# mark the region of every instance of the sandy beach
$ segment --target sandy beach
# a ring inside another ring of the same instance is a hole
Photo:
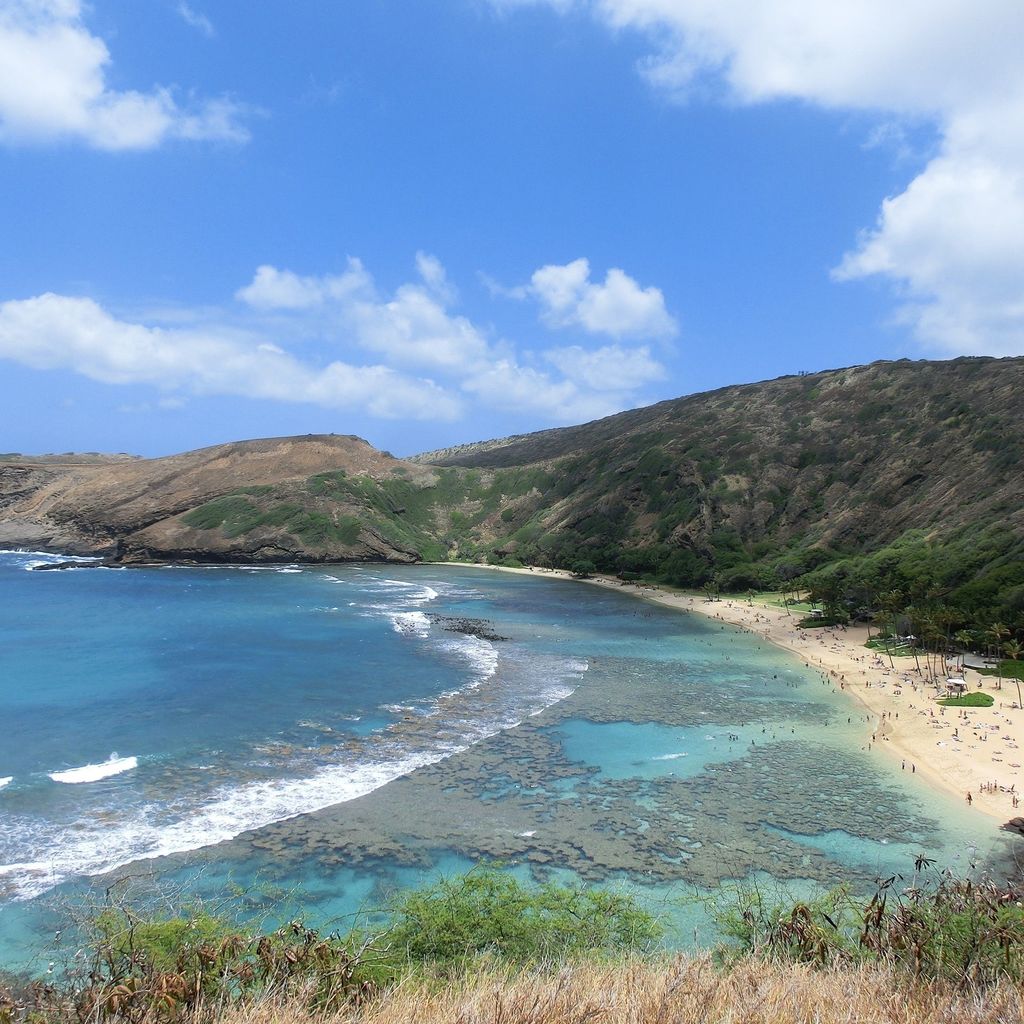
[[[584,582],[747,629],[771,643],[793,653],[832,681],[836,690],[851,695],[866,711],[863,749],[895,760],[904,771],[967,802],[978,812],[1003,822],[1024,814],[1016,802],[1023,789],[1024,712],[1016,706],[1016,687],[1011,679],[997,689],[997,679],[969,669],[963,674],[970,692],[987,692],[995,699],[992,708],[949,708],[936,703],[934,688],[912,657],[896,657],[893,668],[884,653],[864,647],[869,635],[866,627],[798,629],[799,615],[769,604],[740,598],[709,601],[702,596],[669,591],[650,584],[624,584],[613,577],[595,576]],[[505,572],[573,579],[566,570],[521,569],[476,565]]]

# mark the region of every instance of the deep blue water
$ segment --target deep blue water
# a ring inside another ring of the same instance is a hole
[[[53,924],[45,911],[54,895],[73,892],[104,872],[143,860],[188,891],[269,876],[278,888],[302,887],[308,912],[334,918],[372,900],[382,877],[397,885],[470,863],[495,849],[517,869],[645,880],[636,854],[619,850],[671,814],[682,854],[665,854],[664,863],[693,864],[692,886],[719,886],[705,844],[729,848],[737,877],[774,872],[820,879],[834,870],[899,871],[918,849],[953,861],[980,841],[958,806],[865,759],[863,712],[795,660],[748,635],[584,585],[463,568],[370,566],[26,571],[46,555],[0,553],[0,716],[7,739],[0,749],[0,905],[0,961],[15,962],[28,937]],[[556,862],[566,832],[603,829],[598,804],[619,824],[574,864]],[[314,849],[331,830],[346,831],[347,850],[369,849],[365,859],[339,864]],[[409,772],[424,782],[378,825],[374,812]],[[304,815],[353,801],[360,821],[337,815],[313,835]],[[217,844],[267,825],[274,838],[264,841]],[[538,778],[530,760],[548,759],[549,777]],[[649,883],[651,893],[669,890],[668,875]],[[849,800],[854,776],[864,792]]]

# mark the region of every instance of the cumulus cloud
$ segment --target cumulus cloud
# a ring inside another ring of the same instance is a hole
[[[450,304],[456,301],[458,296],[455,288],[449,281],[444,266],[436,256],[421,251],[416,254],[417,272],[426,286],[443,303]]]
[[[380,296],[373,281],[359,260],[349,257],[347,270],[339,275],[303,276],[267,265],[260,266],[252,282],[235,293],[237,298],[254,308],[265,311],[322,309],[329,322],[346,330],[362,347],[385,356],[393,365],[430,370],[453,371],[471,367],[488,357],[488,343],[481,332],[465,317],[452,314],[447,307],[455,297],[443,266],[437,258],[418,252],[415,262],[421,281],[402,284],[389,299]]]
[[[304,312],[317,318],[318,332],[339,331],[351,342],[407,373],[430,373],[473,401],[486,403],[489,408],[540,415],[551,422],[579,422],[630,407],[639,389],[666,376],[663,367],[652,358],[649,349],[614,345],[592,350],[577,346],[550,349],[532,366],[512,346],[451,309],[458,295],[438,257],[421,252],[416,255],[417,280],[402,284],[390,295],[382,294],[360,261],[350,258],[344,274],[307,277],[268,265],[259,267],[252,282],[235,293],[239,300],[263,312]],[[664,334],[663,303],[657,289],[641,290],[629,277],[621,285],[612,271],[603,286],[590,283],[587,260],[580,260],[566,268],[546,267],[534,275],[538,297],[553,311],[558,306],[559,325],[573,316],[612,333],[635,333],[641,329]],[[525,289],[515,289],[520,298],[528,294]],[[560,372],[554,377],[544,364]]]
[[[408,284],[400,287],[390,301],[359,301],[352,304],[347,314],[359,343],[368,349],[386,356],[394,365],[458,373],[489,359],[489,345],[482,332],[465,317],[453,314],[421,285]]]
[[[382,418],[455,419],[472,406],[518,413],[556,423],[579,422],[632,406],[643,386],[665,375],[647,349],[614,344],[591,350],[579,345],[519,354],[514,345],[453,310],[456,294],[439,259],[419,252],[416,258],[417,278],[384,295],[360,261],[351,257],[340,274],[304,275],[265,263],[235,295],[243,310],[163,310],[127,319],[115,316],[92,299],[49,294],[0,304],[0,356],[36,369],[66,369],[109,384],[155,386],[165,402],[179,403],[185,394],[240,395],[255,399],[309,403],[340,409],[361,410]],[[303,358],[289,351],[287,339],[303,339]]]
[[[242,109],[230,99],[220,98],[182,108],[169,87],[156,87],[147,92],[111,89],[106,82],[111,56],[106,44],[84,26],[81,0],[4,0],[0,5],[0,140],[33,143],[73,139],[104,150],[149,149],[171,139],[245,141],[249,134],[240,121]]]
[[[615,392],[632,391],[654,381],[663,380],[666,376],[665,368],[653,358],[647,345],[632,350],[615,344],[594,350],[586,350],[578,345],[550,350],[546,354],[547,360],[557,367],[568,379],[598,392]]]
[[[619,411],[627,405],[621,391],[618,397],[605,394],[587,393],[570,380],[554,380],[547,374],[534,368],[521,366],[514,359],[499,359],[480,368],[464,381],[462,388],[490,407],[511,411],[538,414],[553,422],[568,423],[587,421]]]
[[[794,99],[832,109],[868,111],[891,125],[893,117],[934,123],[942,134],[939,150],[902,193],[884,200],[876,226],[865,232],[835,272],[840,281],[877,275],[894,283],[903,303],[900,315],[926,343],[948,352],[1024,352],[1024,246],[1018,242],[1024,235],[1024,62],[1020,57],[1024,28],[1024,6],[1017,0],[992,0],[978,5],[959,0],[862,0],[830,4],[814,0],[518,0],[493,0],[500,8],[541,2],[560,10],[588,10],[614,30],[636,30],[650,37],[653,51],[640,67],[651,82],[680,100],[716,84],[732,100],[747,104]]]
[[[542,320],[549,326],[557,328],[578,327],[592,334],[604,334],[616,338],[667,338],[678,334],[678,325],[666,310],[663,293],[655,286],[644,288],[621,269],[613,268],[608,271],[602,284],[592,281],[589,261],[583,257],[564,265],[545,265],[534,272],[529,285],[505,290],[505,294],[518,298],[533,297],[540,304]]]
[[[350,258],[346,269],[342,274],[323,276],[300,276],[289,270],[281,270],[270,265],[259,265],[252,282],[236,292],[236,298],[257,310],[301,310],[321,306],[332,300],[341,300],[372,288],[372,280],[358,259]]]
[[[117,319],[93,300],[49,293],[25,300],[13,300],[0,304],[0,356],[36,369],[67,369],[109,384],[150,384],[170,391],[181,389],[197,394],[240,395],[251,398],[315,404],[333,408],[362,409],[381,418],[454,419],[460,412],[459,400],[431,382],[407,378],[382,365],[356,366],[335,360],[320,368],[300,361],[277,346],[233,330],[163,328]]]

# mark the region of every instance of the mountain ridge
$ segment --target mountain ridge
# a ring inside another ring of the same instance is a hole
[[[727,387],[665,401],[584,424],[462,445],[398,460],[352,435],[313,435],[234,442],[158,459],[0,456],[0,544],[102,553],[127,564],[156,560],[220,561],[479,560],[571,566],[577,563],[693,586],[712,580],[730,589],[769,586],[908,543],[926,560],[958,545],[967,575],[999,571],[1005,589],[1024,585],[1004,562],[1024,552],[1024,423],[1017,396],[1024,393],[1024,358],[965,357],[947,361],[886,361]]]

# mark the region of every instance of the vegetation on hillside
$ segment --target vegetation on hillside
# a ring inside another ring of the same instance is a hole
[[[679,399],[587,424],[422,457],[492,477],[492,491],[509,471],[542,470],[529,494],[503,494],[500,513],[455,523],[448,541],[464,557],[566,568],[589,562],[595,570],[693,588],[705,586],[732,592],[793,589],[809,592],[839,617],[881,613],[890,593],[900,593],[904,609],[955,611],[954,631],[1008,621],[1017,633],[1024,624],[1024,426],[1016,408],[1015,388],[1024,386],[1024,360],[961,359],[945,363],[888,363],[790,378]]]
[[[689,588],[802,592],[825,610],[802,624],[811,627],[854,620],[874,622],[893,635],[913,633],[932,651],[962,648],[1012,657],[1001,645],[1024,639],[1024,482],[1018,472],[1024,441],[1014,390],[1024,384],[1024,360],[967,359],[943,363],[895,363],[791,378],[680,399],[587,424],[429,456],[448,465],[420,465],[415,473],[396,463],[388,476],[327,471],[294,483],[247,487],[213,499],[183,515],[184,525],[230,538],[282,534],[314,555],[342,557],[366,532],[426,560],[456,559],[565,568],[582,577],[597,571]],[[1007,623],[1009,632],[993,650],[985,635],[994,623]]]
[[[675,399],[585,424],[431,453],[403,463],[355,438],[324,436],[244,442],[160,460],[116,460],[75,468],[26,461],[0,467],[3,514],[42,544],[57,536],[111,550],[126,562],[182,558],[217,561],[393,559],[400,561],[459,559],[507,565],[540,565],[733,592],[800,591],[825,606],[832,621],[893,617],[895,602],[919,637],[934,619],[948,638],[962,630],[984,631],[1001,622],[1011,630],[1001,643],[1024,640],[1024,425],[1018,399],[1024,387],[1024,359],[966,358],[942,362],[904,360],[784,378]],[[970,649],[987,647],[983,636]]]

